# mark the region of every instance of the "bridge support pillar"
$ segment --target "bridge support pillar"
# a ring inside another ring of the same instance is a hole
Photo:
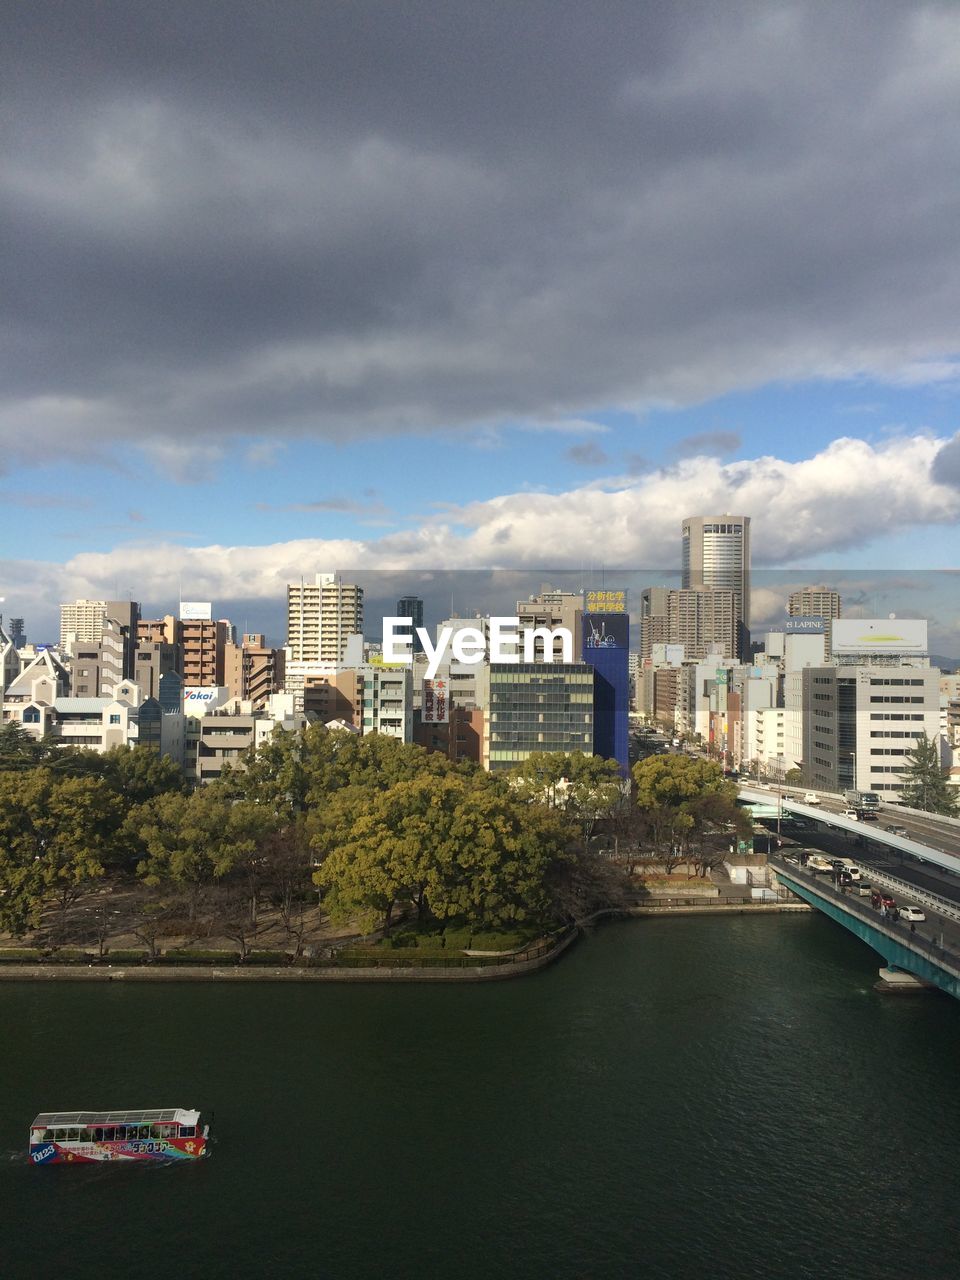
[[[888,993],[910,993],[938,989],[935,985],[920,978],[915,975],[895,966],[891,965],[879,969],[879,979],[874,988],[878,991]]]

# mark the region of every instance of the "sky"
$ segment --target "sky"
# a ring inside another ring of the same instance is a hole
[[[960,7],[953,3],[761,2],[438,3],[165,0],[32,0],[7,6],[0,56],[0,615],[24,617],[30,640],[56,639],[60,600],[133,597],[154,613],[174,609],[179,598],[213,600],[215,614],[283,640],[284,584],[316,572],[389,570],[401,593],[443,570],[616,578],[677,567],[682,516],[728,511],[752,516],[754,568],[770,583],[817,581],[829,573],[890,611],[916,612],[916,574],[939,586],[924,598],[940,651],[960,654],[960,604],[948,573],[960,560],[960,185]],[[466,605],[487,597],[463,578]],[[762,621],[783,612],[771,594]]]

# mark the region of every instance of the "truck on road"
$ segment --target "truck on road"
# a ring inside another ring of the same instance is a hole
[[[851,808],[858,809],[879,809],[880,799],[877,793],[852,789],[844,791],[844,799]]]

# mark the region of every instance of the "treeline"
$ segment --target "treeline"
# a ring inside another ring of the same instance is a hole
[[[299,735],[278,733],[213,784],[189,790],[175,765],[147,748],[118,748],[102,754],[34,742],[17,724],[0,729],[0,927],[19,936],[45,922],[54,936],[66,937],[72,906],[99,883],[132,876],[145,890],[138,917],[130,927],[152,954],[175,918],[197,930],[202,912],[244,952],[258,928],[264,903],[277,913],[297,951],[303,944],[306,910],[320,895],[333,919],[356,921],[365,932],[413,909],[421,919],[452,920],[489,927],[559,918],[569,909],[569,894],[583,891],[573,868],[589,819],[588,791],[594,786],[596,806],[621,797],[613,765],[586,757],[562,758],[561,769],[577,780],[568,809],[558,808],[540,789],[535,768],[515,777],[500,777],[380,735],[359,737],[314,726]],[[94,934],[111,926],[105,902],[87,925]]]
[[[620,864],[595,856],[599,850],[627,855],[644,847],[668,863],[703,852],[717,832],[744,821],[717,766],[674,756],[644,760],[634,770],[636,803],[630,799],[613,762],[580,754],[533,754],[520,769],[499,776],[378,734],[360,737],[314,725],[298,735],[277,733],[212,784],[189,790],[177,766],[148,748],[117,748],[103,755],[35,741],[13,723],[0,729],[0,927],[19,937],[43,923],[57,942],[78,931],[71,909],[97,885],[131,882],[143,888],[128,928],[154,956],[163,937],[182,924],[184,933],[226,935],[246,954],[267,905],[298,955],[303,948],[308,911],[319,899],[334,921],[355,921],[363,932],[390,925],[401,915],[494,928],[567,919],[622,897],[627,882]],[[109,896],[98,894],[85,919],[86,938],[103,943],[114,922]]]

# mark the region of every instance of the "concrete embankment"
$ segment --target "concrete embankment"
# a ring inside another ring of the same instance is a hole
[[[388,982],[480,982],[504,980],[528,975],[546,967],[566,952],[578,938],[581,928],[605,919],[662,916],[706,916],[793,913],[814,910],[805,902],[747,903],[713,902],[709,905],[688,903],[641,904],[601,909],[578,921],[577,925],[560,936],[553,945],[536,949],[536,954],[512,960],[503,958],[494,964],[453,964],[424,967],[399,963],[386,955],[363,967],[336,966],[200,965],[147,964],[127,965],[59,963],[0,963],[0,982],[37,981],[154,983],[161,982],[330,982],[351,983]]]
[[[428,967],[395,964],[388,956],[367,967],[328,966],[313,967],[238,965],[163,965],[55,964],[0,964],[0,981],[40,981],[153,983],[160,982],[354,982],[478,982],[509,979],[536,972],[554,961],[572,945],[579,931],[572,929],[560,937],[554,946],[542,949],[535,956],[485,965],[451,965]]]

